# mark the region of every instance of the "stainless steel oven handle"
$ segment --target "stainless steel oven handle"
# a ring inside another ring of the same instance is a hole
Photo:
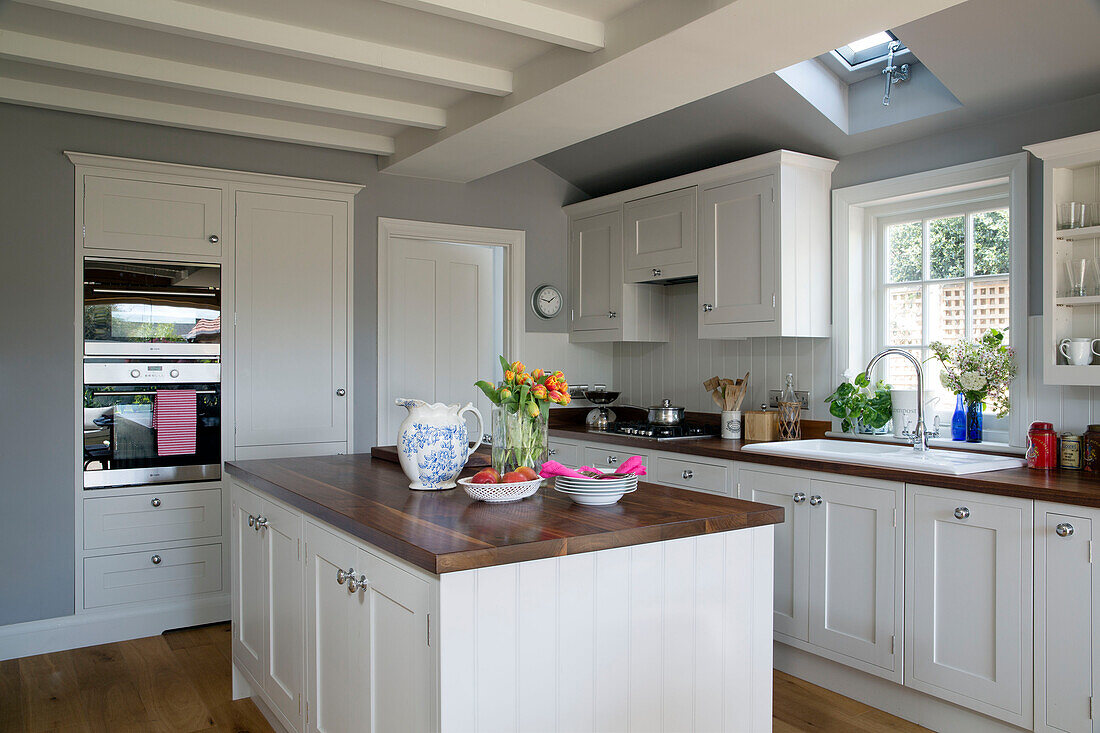
[[[157,390],[150,390],[146,391],[127,391],[105,392],[93,392],[92,395],[96,397],[103,396],[128,396],[149,395],[153,395],[157,394]],[[200,390],[195,392],[198,394],[216,394],[218,390]]]

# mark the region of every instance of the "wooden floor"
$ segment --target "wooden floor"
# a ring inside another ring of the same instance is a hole
[[[129,641],[0,662],[0,733],[189,733],[196,730],[236,733],[274,733],[251,700],[231,701],[229,624],[218,624]],[[911,732],[925,729],[777,671],[774,680],[774,732]]]

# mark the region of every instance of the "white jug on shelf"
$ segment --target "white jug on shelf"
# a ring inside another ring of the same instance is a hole
[[[416,399],[399,398],[394,404],[407,408],[409,413],[400,426],[397,444],[399,459],[403,470],[411,481],[410,490],[441,490],[455,488],[457,478],[470,456],[481,444],[484,430],[482,416],[470,402],[461,407],[457,404],[429,403]],[[478,438],[473,448],[469,446],[467,424],[463,416],[468,411],[476,416],[478,424]]]

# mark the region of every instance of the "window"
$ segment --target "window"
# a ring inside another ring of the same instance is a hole
[[[879,348],[903,348],[925,362],[926,390],[933,402],[931,414],[940,416],[941,434],[948,430],[956,398],[939,383],[939,362],[933,358],[929,346],[934,341],[952,342],[979,337],[993,328],[1003,331],[1011,344],[1011,272],[1010,217],[1007,196],[986,196],[975,201],[945,204],[922,210],[875,216],[878,279],[877,286],[879,309],[877,344]],[[900,360],[887,360],[883,378],[896,389],[915,389],[917,379],[910,365]],[[990,440],[1007,440],[1007,422],[987,413],[985,418]]]
[[[838,48],[833,51],[850,69],[866,64],[875,62],[885,59],[888,55],[890,43],[898,39],[889,31],[881,31]],[[895,55],[907,49],[903,44],[895,51]]]

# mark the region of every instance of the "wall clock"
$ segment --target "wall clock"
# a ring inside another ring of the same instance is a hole
[[[563,307],[563,298],[561,292],[554,285],[544,284],[535,289],[532,296],[532,307],[536,315],[544,319],[551,319],[558,315],[561,311]]]

